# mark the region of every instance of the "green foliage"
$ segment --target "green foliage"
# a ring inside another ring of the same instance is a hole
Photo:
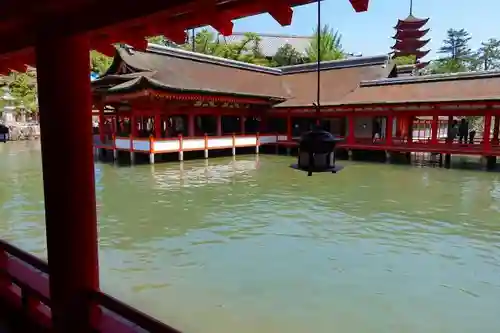
[[[416,57],[414,56],[401,56],[403,57],[398,57],[394,58],[394,63],[395,61],[396,65],[410,65],[415,64],[416,60]]]
[[[319,59],[322,61],[337,60],[345,58],[345,54],[342,48],[341,42],[342,36],[338,31],[335,31],[327,25],[324,25],[319,32],[319,37],[317,27],[309,45],[306,49],[306,53],[308,58],[310,62],[315,62]],[[319,54],[318,52],[318,43],[320,47]]]
[[[24,105],[26,112],[36,112],[37,108],[37,95],[36,74],[36,70],[30,70],[24,73],[20,72],[11,72],[7,80],[11,95],[15,98],[14,102],[16,106]]]
[[[499,69],[500,67],[500,40],[495,38],[491,38],[487,41],[481,43],[481,47],[473,54],[473,58],[471,62],[471,69],[474,70],[485,70],[483,71]]]
[[[286,66],[300,64],[304,62],[303,56],[290,44],[286,43],[278,49],[276,53],[273,58],[273,65],[278,66]]]
[[[100,75],[102,75],[105,73],[112,63],[113,59],[103,54],[98,52],[99,51],[92,50],[90,53],[90,63],[91,71]]]

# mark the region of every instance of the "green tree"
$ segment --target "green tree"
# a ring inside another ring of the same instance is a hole
[[[491,38],[487,41],[481,43],[481,47],[473,54],[473,59],[471,65],[471,70],[482,70],[486,71],[500,68],[500,40],[495,38]]]
[[[457,61],[466,63],[470,60],[472,53],[469,44],[471,37],[469,33],[463,28],[459,30],[453,29],[448,29],[447,33],[447,37],[444,39],[443,44],[438,51],[439,54],[443,54],[445,59],[452,59]]]
[[[36,74],[36,70],[30,69],[25,72],[11,72],[9,75],[9,80],[8,86],[13,97],[16,99],[15,102],[18,106],[22,104],[28,112],[35,112],[37,109],[37,93]]]
[[[148,37],[147,40],[150,43],[159,45],[173,47],[177,46],[177,44],[173,42],[164,36],[162,35],[158,35],[160,36],[156,36]]]
[[[100,75],[103,75],[107,70],[110,66],[112,64],[113,58],[107,56],[97,51],[93,50],[90,53],[90,57],[91,65],[90,63],[91,71]]]
[[[291,44],[287,43],[278,48],[276,53],[273,57],[273,65],[278,66],[286,66],[299,64],[304,62],[303,57]]]
[[[415,64],[416,60],[416,57],[414,56],[400,56],[402,57],[398,57],[394,58],[394,63],[395,61],[396,65],[411,65]]]
[[[454,73],[468,71],[474,61],[474,56],[469,46],[469,42],[471,38],[468,32],[464,29],[456,30],[458,29],[448,29],[447,36],[443,42],[443,45],[439,48],[438,53],[444,56],[432,62],[427,71],[429,74],[439,74]]]
[[[307,57],[310,62],[315,62],[319,59],[322,61],[336,60],[345,58],[345,54],[342,48],[341,42],[342,36],[339,31],[335,31],[327,25],[324,25],[319,32],[319,37],[317,27],[310,43],[306,50]],[[319,53],[318,54],[318,43],[320,47]]]

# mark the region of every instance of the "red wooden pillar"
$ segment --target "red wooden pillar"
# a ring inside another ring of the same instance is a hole
[[[38,39],[36,45],[36,61],[40,116],[42,159],[47,246],[50,280],[51,308],[54,333],[72,332],[76,333],[91,332],[90,324],[91,306],[88,295],[98,290],[99,285],[97,229],[92,130],[92,107],[90,89],[89,64],[89,41],[87,35],[57,38],[48,33]],[[71,128],[62,135],[61,129]],[[70,67],[71,75],[67,74]],[[64,172],[60,171],[63,164]]]
[[[393,141],[393,131],[394,119],[393,115],[389,115],[387,116],[386,127],[386,131],[385,135],[386,139],[386,144],[388,145],[392,145]]]
[[[130,138],[132,139],[137,137],[138,135],[138,118],[135,114],[134,110],[133,108],[130,112],[130,127],[131,125],[130,132]]]
[[[491,141],[490,136],[491,132],[491,128],[492,114],[490,110],[487,110],[484,117],[484,123],[483,140],[483,144],[485,148],[485,149],[489,149],[491,146]]]
[[[161,135],[162,129],[162,123],[161,114],[159,113],[155,113],[154,118],[154,119],[155,138],[159,139],[163,136]]]
[[[195,129],[195,115],[191,113],[189,113],[188,116],[188,137],[192,137],[196,136]]]
[[[99,134],[101,143],[104,143],[105,141],[105,125],[104,106],[100,103],[98,104],[99,118]]]
[[[431,125],[431,144],[436,144],[438,143],[438,139],[439,121],[439,116],[437,115],[433,115],[433,117]]]
[[[245,128],[246,118],[245,116],[241,116],[240,119],[240,130],[241,134],[245,134]]]
[[[222,136],[222,117],[221,115],[217,115],[216,117],[217,129],[216,135],[218,136]]]
[[[261,116],[260,117],[259,128],[259,132],[262,133],[268,131],[268,115],[266,114]]]
[[[292,129],[292,118],[290,113],[289,111],[286,118],[287,132],[287,141],[291,141],[293,136]]]
[[[407,136],[407,142],[409,143],[413,143],[413,128],[414,118],[413,116],[409,116],[407,119],[407,127],[408,131]]]
[[[492,141],[496,144],[500,143],[499,142],[500,121],[500,116],[498,114],[494,116],[494,122],[493,135],[493,139]]]
[[[347,119],[348,127],[347,139],[347,143],[352,144],[356,143],[355,142],[355,119],[354,114],[349,114],[346,119]]]

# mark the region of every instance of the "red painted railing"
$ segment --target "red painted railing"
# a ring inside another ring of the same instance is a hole
[[[46,262],[0,239],[0,301],[5,303],[9,307],[21,313],[25,319],[32,322],[33,326],[42,328],[50,331],[51,323],[49,280],[49,268]],[[95,303],[97,315],[93,319],[93,324],[96,332],[105,333],[129,333],[140,332],[179,333],[179,331],[102,292],[96,292],[88,296],[91,302]]]

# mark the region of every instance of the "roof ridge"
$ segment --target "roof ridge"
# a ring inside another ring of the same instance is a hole
[[[240,61],[189,51],[178,48],[171,47],[148,43],[147,52],[165,55],[197,61],[211,63],[217,65],[225,66],[276,75],[291,74],[305,72],[317,71],[317,63],[311,63],[278,67],[270,67],[252,64]],[[345,59],[326,61],[321,62],[320,70],[327,70],[354,67],[380,65],[387,64],[390,60],[389,55],[385,54],[384,55],[353,57]],[[131,51],[134,48],[130,47]]]
[[[282,34],[262,33],[257,33],[259,37],[267,37],[286,38],[306,38],[310,39],[315,37],[311,35],[306,35],[286,34]],[[243,36],[248,33],[255,33],[253,32],[234,32],[229,36]]]
[[[199,53],[171,47],[148,43],[148,46],[146,52],[154,53],[192,60],[210,63],[218,65],[260,72],[277,75],[281,75],[281,70],[275,68],[252,64],[240,61]]]

